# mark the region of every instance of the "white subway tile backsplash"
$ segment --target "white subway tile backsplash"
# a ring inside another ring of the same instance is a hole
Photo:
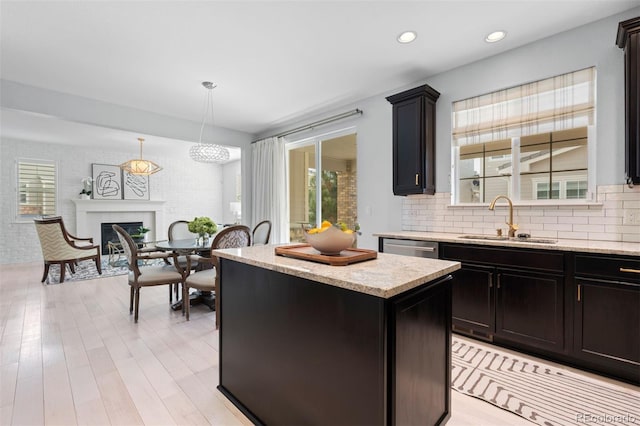
[[[626,192],[622,193],[607,193],[606,196],[606,200],[638,200],[640,196],[640,193],[636,192]]]
[[[640,234],[623,234],[622,237],[622,241],[625,242],[636,242],[640,243]]]
[[[544,224],[543,228],[544,230],[557,231],[573,231],[573,225],[571,224],[556,224],[546,223],[548,224]]]
[[[587,225],[575,224],[577,225],[573,225],[573,231],[580,232],[602,233],[605,232],[605,225]]]
[[[608,233],[589,233],[589,239],[591,240],[612,241],[620,241],[622,236],[620,235],[622,234]]]
[[[538,217],[531,217],[531,223],[543,223],[545,224],[558,223],[558,217],[540,216]]]
[[[552,210],[545,209],[543,213],[544,216],[573,216],[573,211],[572,209]]]
[[[597,187],[599,205],[518,206],[514,207],[514,220],[520,227],[519,232],[528,232],[540,237],[601,240],[610,241],[637,241],[640,237],[640,226],[623,224],[623,219],[630,209],[635,210],[640,209],[640,186],[629,188],[625,185],[605,185]],[[438,193],[434,196],[418,195],[404,198],[402,206],[402,229],[419,231],[450,232],[474,233],[494,235],[497,228],[501,228],[506,233],[507,227],[505,223],[508,217],[508,209],[506,204],[499,204],[494,211],[488,210],[487,206],[450,206],[450,193]]]
[[[589,236],[587,232],[569,232],[559,231],[557,237],[557,238],[562,239],[575,239],[588,240]]]
[[[591,224],[605,224],[618,225],[622,225],[623,223],[622,217],[610,216],[606,217],[599,216],[597,217],[588,217],[588,223]]]

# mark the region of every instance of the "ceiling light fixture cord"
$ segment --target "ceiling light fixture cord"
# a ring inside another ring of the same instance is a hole
[[[228,150],[223,146],[216,144],[203,142],[202,139],[207,116],[210,108],[212,119],[211,125],[213,126],[214,122],[213,97],[213,89],[217,87],[215,84],[206,81],[202,82],[202,86],[208,90],[205,99],[205,104],[203,110],[203,118],[198,143],[192,146],[189,151],[190,157],[195,161],[207,163],[223,163],[229,160],[230,155]]]

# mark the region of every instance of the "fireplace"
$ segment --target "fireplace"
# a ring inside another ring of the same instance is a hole
[[[101,236],[101,223],[117,223],[141,221],[152,230],[147,234],[148,240],[155,241],[167,238],[164,217],[164,207],[165,201],[157,200],[89,200],[73,199],[76,209],[76,235],[94,237],[94,242],[104,248],[102,241],[97,239]]]
[[[108,242],[114,242],[119,243],[118,237],[115,231],[113,230],[112,225],[118,225],[131,235],[136,234],[139,227],[143,226],[143,222],[116,222],[112,223],[101,223],[101,249],[102,255],[108,255]]]

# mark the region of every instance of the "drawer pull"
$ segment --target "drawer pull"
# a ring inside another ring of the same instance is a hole
[[[618,270],[621,272],[635,273],[640,274],[640,270],[636,269],[626,268],[622,268],[622,267]]]
[[[577,287],[577,301],[580,302],[581,300],[581,284],[578,284]]]

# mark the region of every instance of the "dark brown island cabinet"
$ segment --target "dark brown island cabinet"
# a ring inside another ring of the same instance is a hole
[[[479,246],[468,244],[440,243],[439,250],[441,259],[461,261],[463,267],[454,274],[452,282],[452,330],[456,332],[625,380],[636,384],[640,384],[640,261],[639,257],[517,248]]]
[[[451,319],[450,273],[459,268],[459,263],[432,259],[419,259],[380,253],[377,259],[346,266],[332,266],[276,256],[270,246],[218,250],[220,257],[220,373],[219,390],[256,424],[307,425],[426,425],[443,424],[450,417]]]
[[[619,23],[616,42],[617,46],[624,50],[625,88],[625,168],[627,183],[631,185],[640,183],[640,16]]]
[[[439,92],[427,85],[423,85],[385,98],[393,105],[393,189],[394,195],[427,194],[435,194],[435,104],[440,94]]]

